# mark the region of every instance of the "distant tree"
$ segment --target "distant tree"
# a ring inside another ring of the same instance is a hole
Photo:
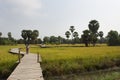
[[[26,48],[26,53],[28,54],[29,53],[29,49],[30,41],[32,41],[36,39],[38,37],[39,33],[37,30],[31,31],[33,30],[22,30],[21,35],[24,40],[24,41]]]
[[[64,39],[60,36],[56,37],[58,38],[57,41],[58,39],[58,44],[61,44],[62,43],[62,39]]]
[[[90,31],[93,33],[97,33],[97,32],[99,28],[99,24],[97,20],[92,20],[90,21],[88,26]]]
[[[74,40],[73,40],[75,45],[75,43],[79,43],[79,37],[77,36],[79,36],[78,32],[74,32],[73,34]]]
[[[12,35],[11,32],[8,32],[8,39],[11,40],[12,39]]]
[[[108,45],[111,46],[115,46],[120,45],[119,41],[120,41],[118,32],[116,31],[111,30],[110,33],[109,31],[107,37],[108,41]]]
[[[90,21],[88,26],[91,34],[91,40],[94,47],[95,45],[96,44],[98,35],[97,32],[99,28],[99,24],[97,20],[92,20]]]
[[[103,31],[100,31],[99,34],[100,37],[102,38],[104,34]]]
[[[10,32],[9,31],[7,35],[8,35],[9,44],[14,45],[15,45],[17,41],[12,37],[12,33]]]
[[[79,36],[78,32],[74,32],[73,35],[74,38],[77,38]]]
[[[62,38],[62,44],[67,44],[67,42],[68,40],[64,38]]]
[[[86,44],[85,45],[87,48],[90,41],[90,31],[89,30],[85,30],[84,29],[83,34],[82,36],[81,34],[82,42]]]
[[[71,32],[71,39],[73,43],[74,31],[75,30],[74,26],[70,26],[70,29],[69,29]]]
[[[67,39],[69,39],[69,38],[71,34],[69,31],[66,31],[65,34]]]
[[[80,43],[80,39],[81,38],[77,37],[75,38],[74,39],[74,44],[77,44],[75,43],[79,44]]]
[[[2,35],[2,32],[0,32],[0,39]]]
[[[19,44],[24,44],[24,40],[22,39],[18,39],[17,42]]]
[[[2,44],[2,38],[1,40],[2,32],[0,32],[0,44]]]
[[[32,37],[32,31],[30,30],[22,30],[22,34],[21,35],[24,40],[26,48],[26,53],[28,54],[29,53],[29,49],[30,41]]]
[[[50,36],[50,43],[53,44],[57,44],[58,42],[58,38],[54,36]]]
[[[39,31],[37,30],[33,30],[31,37],[32,38],[32,42],[35,43],[35,40],[37,43],[37,38],[39,35]]]
[[[42,44],[43,40],[42,42],[41,38],[38,38],[37,41],[38,44]]]
[[[2,45],[8,45],[12,43],[10,42],[12,41],[8,40],[8,38],[2,37],[0,43]]]
[[[43,42],[46,44],[50,43],[50,37],[45,36],[43,39]]]
[[[101,31],[97,34],[100,36],[100,43],[104,42],[103,41],[103,35],[104,35],[103,31]]]

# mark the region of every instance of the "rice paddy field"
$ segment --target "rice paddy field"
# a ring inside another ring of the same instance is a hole
[[[19,56],[15,55],[9,53],[9,49],[14,48],[19,46],[20,47],[21,46],[22,48],[22,45],[18,45],[14,46],[7,45],[5,46],[0,46],[0,80],[3,78],[7,78],[14,69],[16,67],[17,63],[16,63],[18,59],[18,57]]]
[[[78,44],[74,45],[70,45],[66,44],[67,45],[47,45],[47,47],[46,48],[42,48],[38,45],[31,45],[30,50],[30,52],[35,53],[40,53],[42,60],[41,65],[43,72],[43,73],[45,80],[119,80],[120,78],[120,46],[112,46],[102,45],[98,45],[95,47],[84,47],[84,45],[80,45]],[[7,77],[12,71],[15,68],[16,64],[17,59],[18,61],[18,57],[19,56],[8,53],[9,49],[14,48],[24,48],[24,45],[18,45],[14,46],[0,46],[0,75],[3,75],[0,77]]]
[[[120,65],[120,46],[114,46],[98,45],[95,47],[84,47],[80,45],[68,45],[70,46],[63,45],[59,46],[53,45],[46,48],[35,47],[31,47],[31,52],[37,53],[38,51],[41,55],[42,59],[43,60],[41,64],[42,64],[43,73],[46,80],[68,80],[68,79],[66,76],[63,75],[71,75],[76,74],[75,76],[76,79],[74,79],[73,76],[71,78],[73,79],[69,79],[70,80],[98,80],[100,78],[99,80],[107,80],[109,80],[105,78],[107,77],[108,78],[112,76],[112,78],[114,78],[114,74],[119,74],[119,76],[116,77],[120,79],[120,72],[114,73],[106,73],[106,77],[104,74],[105,79],[103,79],[103,76],[97,75],[95,74],[88,77],[88,74],[86,79],[82,79],[83,75],[82,77],[81,75],[81,79],[79,74],[85,73],[86,74],[91,73],[89,72],[94,72],[98,71],[98,72],[102,70],[110,70],[117,69],[118,72]],[[58,78],[53,79],[53,76],[62,76]],[[99,76],[97,78],[94,76]],[[91,77],[92,77],[92,79],[88,79]],[[113,79],[108,79],[111,80],[115,80]],[[85,74],[84,77],[85,78],[86,76]],[[77,75],[79,76],[76,77],[76,75]],[[102,74],[104,73],[103,71]]]

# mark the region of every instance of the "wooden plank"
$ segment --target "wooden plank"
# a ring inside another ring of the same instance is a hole
[[[37,55],[35,54],[30,53],[25,55],[24,56],[21,60],[21,63],[19,63],[15,70],[13,72],[8,78],[7,80],[45,80],[43,79],[42,70],[40,66],[40,63],[37,63]]]
[[[9,52],[14,54],[18,54],[19,52],[19,48],[13,48],[12,50],[11,48]],[[20,54],[25,55],[23,54],[27,54],[24,52],[20,52]]]

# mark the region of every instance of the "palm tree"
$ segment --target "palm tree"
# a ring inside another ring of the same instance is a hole
[[[66,31],[65,33],[67,40],[68,44],[69,42],[69,40],[68,40],[71,34],[69,31]]]
[[[72,40],[71,38],[73,44],[73,33],[75,29],[74,26],[70,26],[70,29],[68,30],[70,30],[72,35],[71,36]]]
[[[26,48],[26,54],[30,53],[29,52],[29,47],[31,35],[31,30],[22,30],[21,35],[24,40],[24,41]]]
[[[0,32],[0,43],[1,45],[1,40],[2,32]]]
[[[103,31],[101,31],[98,33],[101,38],[102,38],[104,34]]]
[[[97,41],[97,32],[99,28],[99,24],[97,20],[92,20],[90,21],[88,26],[91,33],[91,37],[92,41],[91,39],[93,46],[95,46],[95,44]]]
[[[7,36],[8,34],[8,36],[9,41],[12,37],[12,36],[11,32],[8,32]]]
[[[88,26],[90,31],[95,34],[95,32],[96,34],[99,28],[99,24],[97,20],[92,20],[90,21]]]
[[[102,39],[104,34],[103,31],[101,31],[97,34],[100,36],[100,43],[102,43]]]
[[[84,29],[83,34],[82,36],[81,34],[82,42],[86,44],[85,45],[87,48],[90,41],[90,31],[89,30],[85,30]]]
[[[21,34],[22,38],[26,41],[27,37],[28,37],[27,34],[27,30],[22,30]],[[25,42],[25,43],[26,43],[27,42]]]
[[[67,39],[69,39],[70,35],[71,35],[69,31],[66,31],[65,34]]]
[[[33,30],[31,38],[32,38],[33,43],[35,43],[35,40],[37,40],[37,38],[39,35],[39,31],[37,30]]]
[[[22,30],[21,35],[23,38],[25,43],[26,49],[26,53],[28,54],[29,53],[29,49],[30,41],[34,41],[32,40],[35,39],[38,37],[39,33],[37,30],[31,31],[33,30]]]
[[[2,32],[0,32],[0,39],[2,35]]]
[[[77,38],[79,36],[78,32],[74,32],[73,35],[74,38]]]
[[[79,36],[78,32],[74,32],[73,34],[74,40],[73,39],[74,44],[78,42],[79,40],[78,36]]]

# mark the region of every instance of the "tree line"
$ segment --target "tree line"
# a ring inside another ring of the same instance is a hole
[[[101,40],[103,39],[103,31],[98,32],[98,29],[99,29],[99,24],[97,20],[92,20],[89,22],[88,27],[89,29],[87,29],[83,31],[83,34],[81,35],[81,41],[82,41],[82,43],[84,43],[87,48],[89,44],[93,44],[94,47],[98,39],[97,37],[100,36]],[[71,39],[73,43],[73,37],[74,37],[74,39],[78,38],[78,33],[77,32],[74,32],[75,29],[74,26],[70,26],[70,29],[69,30],[70,30],[70,32],[69,31],[66,31],[65,35],[66,35],[66,38],[69,39],[70,34],[72,36],[72,39]],[[71,33],[70,33],[71,32]]]
[[[106,43],[110,46],[116,46],[120,45],[120,34],[116,31],[112,30],[109,32],[108,33],[108,34],[104,39],[103,35],[104,35],[103,31],[99,31],[98,33],[98,30],[100,26],[98,21],[96,20],[91,20],[88,25],[88,29],[84,30],[82,36],[81,34],[81,38],[78,37],[79,33],[78,35],[78,32],[73,32],[75,31],[75,27],[74,26],[70,26],[70,27],[69,31],[66,31],[65,34],[68,41],[71,34],[71,42],[72,40],[71,44],[74,44],[76,42],[76,38],[78,40],[79,38],[80,42],[80,43],[84,43],[87,48],[91,43],[94,47],[96,44],[97,43],[101,43],[99,44]],[[100,37],[99,39],[97,38]],[[74,36],[74,40],[73,38]]]
[[[8,37],[2,37],[2,32],[0,32],[0,45],[13,45],[17,44],[17,40],[13,38],[11,32],[8,32],[7,36],[8,34]]]
[[[21,33],[22,39],[19,39],[17,40],[13,38],[11,32],[8,32],[8,37],[2,37],[2,32],[0,32],[0,45],[6,45],[10,44],[8,45],[19,44],[24,44],[24,42],[27,47],[30,44],[59,44],[57,45],[62,44],[80,44],[84,43],[87,48],[91,43],[94,47],[96,44],[97,43],[101,43],[99,44],[106,43],[110,46],[115,46],[120,45],[120,34],[116,31],[113,30],[109,31],[106,37],[103,37],[104,34],[103,31],[98,31],[100,26],[99,22],[96,20],[91,20],[88,25],[88,29],[86,29],[82,31],[82,35],[79,35],[78,32],[75,31],[75,27],[74,26],[70,26],[70,28],[64,33],[66,37],[67,38],[64,38],[60,36],[45,36],[43,39],[39,38],[38,39],[39,33],[39,31],[37,30],[22,30]]]

